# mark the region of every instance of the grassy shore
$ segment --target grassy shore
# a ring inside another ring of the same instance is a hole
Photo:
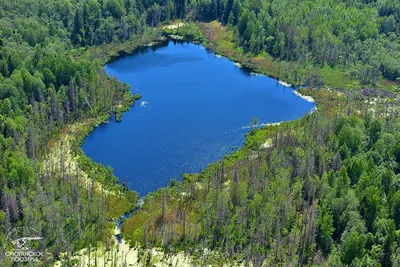
[[[264,52],[258,55],[253,55],[249,53],[245,53],[242,48],[236,46],[234,33],[229,28],[216,21],[206,23],[198,23],[205,40],[204,45],[211,50],[241,64],[243,66],[255,70],[255,71],[290,83],[296,86],[302,85],[302,81],[312,73],[316,73],[324,79],[325,83],[325,87],[330,88],[345,90],[357,89],[361,88],[361,84],[350,77],[346,72],[338,68],[333,68],[329,66],[317,67],[310,63],[301,64],[301,67],[298,62],[282,61],[276,59]],[[396,85],[394,82],[380,78],[376,87],[387,90],[392,90]]]

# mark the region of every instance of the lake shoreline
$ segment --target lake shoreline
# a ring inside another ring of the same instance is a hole
[[[104,114],[104,116],[95,118],[89,116],[84,131],[80,131],[79,133],[70,133],[79,145],[81,147],[85,141],[85,138],[106,121],[110,121],[108,120],[118,112],[111,114]],[[154,41],[149,43],[143,43],[129,52],[122,50],[113,55],[109,56],[105,62],[105,64],[115,61],[123,57],[133,55],[139,52],[144,49],[147,49],[151,44],[151,47],[155,47],[171,40],[184,43],[191,42],[190,40],[176,40],[172,38],[159,39],[157,36]],[[256,73],[262,74],[274,79],[279,83],[279,79],[270,75],[263,74],[255,69],[247,67],[246,65],[239,62],[233,60],[228,57],[224,56],[231,61],[238,67],[243,68],[251,72]],[[134,105],[134,101],[133,103],[124,103],[122,107],[123,109],[122,113],[124,113],[130,109]],[[213,54],[218,55],[218,53],[208,47],[203,43],[204,47]],[[83,152],[78,156],[83,156],[94,162],[94,161]],[[162,188],[155,191],[145,195],[143,198],[146,199],[148,195],[153,194]],[[77,125],[85,121],[84,120],[80,120],[72,124]],[[132,98],[133,96],[132,91],[130,91]],[[271,126],[275,126],[275,124],[269,124]],[[122,182],[118,182],[122,187]],[[266,125],[262,128],[270,126],[269,125]],[[59,136],[63,135],[60,131]],[[297,89],[293,88],[293,92]],[[242,149],[244,145],[243,146],[238,149]],[[128,190],[133,192],[135,190]]]
[[[289,115],[283,110],[278,114],[282,114],[271,115],[275,112],[267,108],[263,108],[263,113],[254,112],[247,114],[248,120],[239,122],[239,125],[233,124],[243,129],[242,125],[247,125],[250,120],[255,116],[259,117],[262,123],[266,125],[271,122],[282,121],[289,121],[295,119],[299,117],[303,114],[308,113],[314,108],[313,106],[305,109],[297,113],[297,110],[302,109],[299,107],[308,106],[302,100],[307,100],[305,101],[314,104],[315,102],[312,98],[308,98],[297,92],[295,88],[289,87],[290,85],[283,82],[267,75],[259,73],[255,73],[253,69],[249,69],[245,67],[239,66],[237,62],[232,61],[228,58],[224,58],[223,62],[224,66],[228,69],[234,69],[239,70],[238,67],[240,68],[240,71],[234,73],[243,73],[239,75],[243,77],[250,76],[261,76],[253,79],[253,83],[256,81],[263,81],[261,85],[257,85],[253,84],[255,89],[258,88],[268,85],[269,90],[262,90],[263,92],[264,97],[266,97],[263,103],[267,103],[274,97],[278,97],[278,99],[282,99],[280,103],[284,106],[287,100],[284,99],[290,99],[295,102],[299,101],[298,108],[290,108],[291,111]],[[114,57],[109,59],[111,63],[107,63],[105,69],[109,76],[114,77],[120,80],[121,79],[132,87],[136,87],[143,88],[148,85],[145,83],[140,83],[129,80],[118,74],[120,68],[122,67],[130,69],[128,66],[136,66],[134,69],[140,68],[140,65],[137,65],[136,61],[132,61],[135,56],[141,58],[145,56],[144,54],[151,53],[160,48],[165,49],[168,47],[180,47],[179,43],[184,45],[189,44],[191,48],[196,50],[199,49],[203,51],[202,54],[207,55],[206,58],[212,58],[216,57],[215,59],[223,57],[217,54],[213,51],[208,49],[204,45],[194,44],[189,40],[182,40],[176,41],[166,37],[161,40],[163,41],[155,42],[151,42],[140,47],[132,51],[129,56],[124,57],[124,59],[120,62],[124,62],[122,66],[121,63],[114,63],[121,57]],[[117,176],[122,177],[130,177],[135,174],[138,177],[145,177],[149,173],[140,174],[136,171],[132,172],[125,171],[125,167],[121,164],[111,159],[107,156],[102,156],[101,150],[97,149],[98,145],[92,143],[94,139],[91,138],[86,140],[86,141],[82,147],[85,151],[90,157],[98,159],[100,157],[101,161],[107,163],[104,165],[110,165],[116,170]],[[168,184],[167,182],[161,183],[155,183],[146,189],[141,190],[147,186],[134,186],[130,189],[136,190],[142,197]],[[175,173],[173,164],[170,169],[169,173],[165,174],[166,177],[174,177],[179,178],[179,174]],[[199,163],[204,167],[211,163],[215,160],[221,159],[222,155],[218,155],[218,158],[212,158],[212,161],[204,162]],[[189,169],[185,168],[186,172],[190,173],[197,172],[201,172],[200,168],[195,170],[191,168]],[[112,155],[118,153],[122,158],[122,154],[119,154],[119,150],[110,148],[109,151]],[[136,109],[133,111],[126,114],[129,118],[134,115]],[[284,96],[276,92],[280,91],[282,89],[285,88],[285,92]],[[117,142],[113,143],[112,148],[121,146]],[[299,98],[303,99],[301,100],[297,100],[291,96],[292,93]],[[241,147],[242,143],[238,144],[237,142],[231,146]],[[244,88],[249,84],[246,80],[245,83],[240,87]],[[234,136],[229,140],[235,140],[239,138]],[[136,93],[141,91],[135,91],[138,89],[134,89],[131,93]],[[244,139],[246,135],[242,134],[240,139]],[[147,122],[142,122],[142,125],[147,125]],[[125,132],[130,131],[127,127],[124,131]],[[168,165],[163,165],[157,165],[160,166],[164,166],[165,169]],[[141,78],[140,77],[141,81],[145,81],[145,78]],[[163,164],[164,162],[162,159],[159,164]],[[157,177],[163,181],[168,180]],[[211,73],[207,74],[211,77],[213,77]],[[108,138],[112,138],[110,132]],[[160,93],[154,92],[151,94],[158,94]],[[146,148],[139,146],[142,150]],[[135,161],[135,156],[131,159]],[[244,91],[241,93],[249,94]],[[232,64],[235,66],[226,66]],[[132,181],[133,185],[135,185],[133,179]],[[229,103],[227,103],[227,107],[229,107]],[[267,93],[268,92],[274,92],[276,93]],[[106,139],[101,142],[106,142]],[[122,126],[126,128],[125,124]],[[156,39],[160,41],[160,38]],[[164,60],[163,58],[158,60]],[[280,108],[278,105],[276,108]],[[272,114],[270,115],[264,115],[266,114]],[[138,135],[137,138],[141,138]],[[229,142],[227,142],[229,148]],[[107,145],[108,148],[111,145]],[[121,172],[122,169],[125,172]],[[151,175],[152,178],[155,175]],[[136,182],[139,180],[135,180],[135,184]],[[160,106],[160,103],[157,104]],[[271,106],[266,104],[264,105]],[[135,132],[133,128],[132,130]],[[127,138],[125,135],[125,139]],[[147,140],[146,138],[143,140]],[[239,105],[241,104],[237,103]]]
[[[316,105],[315,109],[311,110],[310,113],[315,112],[318,103],[309,95],[300,93],[298,88],[281,80],[277,77],[260,72],[255,68],[247,66],[242,62],[231,59],[225,55],[222,55],[208,46],[206,42],[200,43],[195,39],[188,40],[190,39],[177,40],[173,38],[167,33],[163,32],[161,36],[156,35],[152,41],[142,43],[129,51],[123,50],[115,51],[111,51],[111,55],[107,57],[103,66],[110,63],[127,56],[131,56],[144,51],[151,47],[155,49],[160,46],[165,46],[169,41],[173,41],[177,43],[191,43],[195,42],[196,45],[201,44],[205,47],[207,51],[217,56],[222,56],[233,62],[238,67],[249,73],[252,73],[258,75],[264,75],[275,80],[278,83],[284,83],[290,85],[293,91],[293,93],[304,99],[312,100]],[[75,137],[80,147],[85,143],[86,137],[90,135],[94,131],[101,125],[107,123],[114,116],[118,113],[117,111],[97,119],[91,118],[90,121],[85,130]],[[130,110],[130,108],[135,104],[135,100],[130,103],[123,103],[121,110],[122,114]],[[262,128],[277,125],[274,123],[266,123]],[[88,157],[83,151],[81,155],[94,162],[92,158]],[[155,192],[151,192],[142,197],[145,199],[148,195]],[[134,97],[132,91],[130,91],[131,97]],[[292,122],[291,121],[283,121],[285,122]],[[119,180],[119,184],[122,185],[122,184]],[[129,190],[131,191],[137,193],[133,190]],[[78,120],[77,124],[80,124]]]
[[[176,43],[193,43],[197,45],[201,44],[208,52],[213,54],[217,57],[224,57],[232,62],[234,65],[251,74],[258,75],[263,75],[275,80],[278,83],[291,88],[294,94],[309,102],[317,103],[311,96],[300,93],[298,88],[276,77],[261,72],[255,68],[248,66],[243,62],[234,60],[226,56],[220,54],[205,42],[200,42],[192,38],[190,39],[185,37],[182,39],[178,40],[164,31],[161,36],[156,36],[152,41],[143,43],[139,45],[135,48],[129,51],[121,50],[108,57],[103,66],[109,64],[127,56],[132,56],[145,51],[150,47],[153,49],[157,49],[159,47],[165,46],[168,42],[173,41]],[[84,134],[78,137],[78,142],[81,148],[85,141],[86,137],[90,135],[94,131],[101,125],[109,121],[109,120],[118,113],[116,112],[112,114],[108,114],[107,120],[101,119],[91,124],[87,129]],[[130,108],[135,104],[135,100],[132,103],[123,105],[122,114],[130,110]],[[261,128],[278,125],[275,123],[265,123]],[[162,188],[158,188],[157,190],[140,197],[146,199],[147,196]],[[93,161],[93,159],[89,157],[83,152],[83,156]],[[315,112],[317,106],[314,107],[309,113]],[[134,97],[132,91],[130,91],[132,97]],[[291,122],[292,120],[279,122]],[[130,189],[130,191],[137,193],[136,191]],[[121,185],[123,184],[119,181]]]

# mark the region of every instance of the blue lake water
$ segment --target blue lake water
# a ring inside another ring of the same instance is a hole
[[[231,152],[233,147],[242,145],[252,119],[257,116],[260,123],[268,123],[291,120],[301,117],[312,110],[315,105],[295,95],[292,88],[281,85],[274,79],[261,75],[255,75],[245,71],[235,65],[232,61],[209,52],[203,46],[190,43],[176,44],[169,42],[166,46],[146,49],[134,55],[124,57],[105,66],[107,73],[130,85],[133,93],[139,93],[143,96],[128,112],[124,113],[122,121],[118,124],[113,118],[109,124],[104,124],[95,129],[87,138],[83,146],[85,153],[95,161],[114,168],[114,174],[122,181],[126,179],[130,188],[136,191],[142,196],[168,184],[171,179],[180,179],[183,173],[199,172],[210,163],[222,158],[224,154]]]

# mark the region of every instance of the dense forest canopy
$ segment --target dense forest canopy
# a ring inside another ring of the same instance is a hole
[[[68,49],[74,46],[88,46],[114,42],[122,42],[141,32],[148,26],[158,26],[161,22],[176,18],[185,18],[199,20],[219,20],[232,28],[236,36],[237,43],[243,50],[254,54],[267,53],[282,60],[295,61],[300,65],[313,64],[322,67],[326,65],[342,69],[352,78],[360,80],[362,85],[375,85],[380,76],[393,81],[400,77],[400,50],[398,42],[400,3],[392,0],[362,1],[321,0],[317,1],[246,1],[235,0],[195,1],[159,1],[107,0],[101,1],[89,0],[87,1],[3,1],[1,13],[1,34],[4,46],[8,48],[26,44],[33,48],[39,44],[42,49],[50,45]],[[18,55],[9,58],[5,50],[0,71],[6,78],[18,64]],[[20,53],[29,51],[21,48]],[[40,48],[33,50],[38,53]]]
[[[293,62],[299,68],[311,65],[317,69],[326,66],[339,69],[365,87],[375,87],[380,78],[400,82],[400,1],[392,0],[166,0],[21,0],[13,1],[1,0],[0,5],[0,247],[9,246],[5,237],[14,226],[29,225],[39,230],[45,238],[45,246],[51,253],[51,257],[44,259],[44,267],[65,252],[71,254],[100,240],[109,245],[110,227],[107,221],[132,207],[137,196],[119,185],[110,168],[95,164],[85,157],[80,157],[80,166],[106,189],[102,191],[96,183],[82,184],[79,171],[65,164],[65,157],[43,167],[42,160],[47,153],[49,140],[68,124],[90,118],[102,118],[123,110],[134,101],[127,86],[107,76],[103,71],[104,58],[95,56],[107,44],[116,45],[126,43],[137,46],[147,37],[151,42],[152,28],[171,20],[205,21],[218,20],[234,34],[236,49],[252,55],[271,55],[275,60]],[[387,110],[369,114],[367,108],[352,108],[348,102],[334,119],[324,112],[271,135],[274,139],[273,148],[260,156],[260,162],[242,159],[226,169],[218,165],[199,178],[204,185],[196,190],[197,178],[160,192],[153,197],[158,201],[151,207],[145,206],[134,226],[144,231],[132,235],[127,221],[126,236],[147,246],[158,245],[168,248],[197,248],[195,244],[217,250],[233,258],[250,260],[257,264],[266,259],[273,263],[291,262],[297,265],[328,262],[332,264],[399,265],[400,196],[399,179],[400,148],[397,113],[385,103]],[[192,192],[177,202],[177,188]],[[90,46],[100,49],[90,56],[85,53]],[[78,143],[73,143],[74,155],[81,155]],[[174,223],[167,220],[168,211],[177,217]],[[227,177],[222,173],[229,170],[231,176]],[[258,135],[255,130],[248,140]],[[299,84],[309,84],[305,78]]]

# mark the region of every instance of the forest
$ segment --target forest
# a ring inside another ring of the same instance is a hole
[[[102,66],[122,51],[129,52],[162,36],[160,26],[175,20],[185,21],[190,27],[180,29],[183,36],[198,36],[211,50],[218,45],[224,51],[232,50],[246,58],[267,58],[280,67],[274,76],[291,79],[295,84],[311,87],[303,92],[312,95],[318,100],[318,112],[297,121],[251,131],[243,148],[208,167],[200,174],[184,176],[182,182],[172,180],[171,185],[148,196],[142,209],[124,223],[123,234],[134,246],[137,241],[144,247],[161,247],[168,253],[184,250],[195,256],[206,248],[217,252],[208,262],[217,266],[225,262],[252,262],[253,266],[267,265],[400,266],[400,134],[398,112],[400,73],[400,2],[392,0],[156,0],[19,0],[0,2],[0,249],[0,261],[7,266],[15,266],[3,253],[13,247],[7,235],[14,228],[28,226],[37,230],[44,239],[41,245],[48,253],[37,266],[49,266],[63,257],[65,266],[73,266],[72,255],[79,250],[103,245],[108,248],[113,244],[112,220],[133,209],[137,201],[136,193],[128,190],[113,174],[112,168],[96,164],[84,155],[80,147],[85,135],[112,114],[122,114],[140,96],[133,96],[126,85],[106,75]],[[230,38],[216,43],[202,25],[216,20]],[[349,80],[349,85],[333,86],[331,80]],[[268,149],[260,150],[260,145],[267,142]]]

